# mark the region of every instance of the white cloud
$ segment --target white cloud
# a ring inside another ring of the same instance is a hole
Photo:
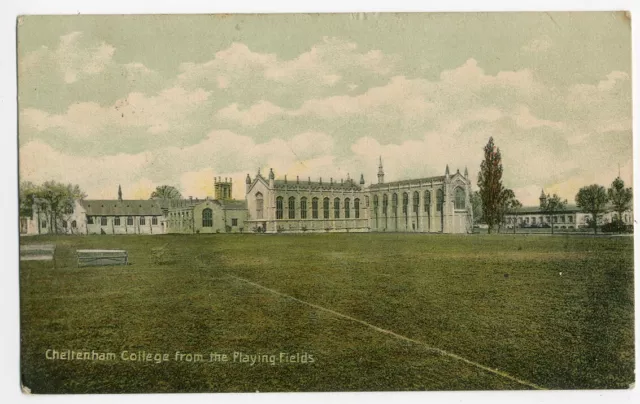
[[[541,119],[533,116],[527,106],[521,105],[517,109],[514,115],[514,120],[518,126],[524,129],[530,129],[539,127],[544,126],[556,129],[561,129],[565,126],[564,123],[548,120]]]
[[[262,100],[245,110],[240,110],[238,103],[234,103],[218,111],[216,115],[218,117],[224,119],[236,121],[242,125],[247,126],[256,126],[264,122],[272,116],[282,114],[284,110],[268,101]]]

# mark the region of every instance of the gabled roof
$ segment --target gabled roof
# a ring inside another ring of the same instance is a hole
[[[387,182],[380,184],[374,184],[370,185],[369,189],[375,189],[400,186],[412,184],[434,182],[441,182],[445,180],[445,176],[434,176],[432,177],[428,177],[415,179],[403,180],[399,181]]]
[[[162,215],[162,210],[160,202],[156,200],[81,200],[79,202],[85,210],[87,215],[92,216],[158,216]]]

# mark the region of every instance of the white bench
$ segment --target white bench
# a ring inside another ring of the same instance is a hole
[[[84,249],[82,250],[76,250],[78,267],[91,266],[101,266],[124,265],[128,265],[128,254],[126,250],[110,250],[88,249]]]
[[[51,244],[29,244],[25,245],[20,245],[20,261],[39,260],[54,260],[55,249],[55,245]]]

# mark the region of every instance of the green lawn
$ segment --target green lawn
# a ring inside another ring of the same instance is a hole
[[[22,382],[35,393],[258,391],[449,390],[519,389],[530,387],[429,348],[437,348],[547,389],[626,388],[634,381],[633,291],[633,237],[620,237],[472,235],[468,236],[384,234],[244,235],[38,237],[21,239],[22,243],[56,243],[56,269],[51,262],[22,261],[20,270],[22,361]],[[174,352],[203,354],[209,361],[211,352],[276,355],[279,360],[280,353],[312,355],[313,363],[176,362]],[[76,268],[75,250],[83,248],[116,248],[129,250],[131,266]],[[114,352],[118,360],[100,361],[46,360],[46,349]],[[119,355],[124,351],[168,354],[170,361],[160,363],[123,361]],[[154,262],[150,248],[166,245],[164,262]],[[358,322],[289,298],[282,293],[362,321]],[[419,343],[385,333],[364,323],[388,330]],[[281,293],[276,293],[242,281],[238,277]]]

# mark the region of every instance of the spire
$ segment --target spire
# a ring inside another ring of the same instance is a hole
[[[449,176],[450,174],[450,172],[448,164],[446,165],[445,176]]]
[[[365,184],[365,182],[363,174],[361,172],[360,184],[363,185]]]
[[[379,168],[377,176],[378,176],[378,183],[380,184],[384,183],[384,173],[382,161],[381,156],[379,158]]]
[[[118,187],[118,200],[121,201],[123,200],[122,196],[122,192],[120,184]]]
[[[246,184],[251,184],[251,179],[249,174],[247,174],[246,179]]]
[[[275,179],[275,175],[272,168],[270,168],[269,177],[269,179]]]
[[[466,178],[468,178],[468,170],[466,166],[465,165],[464,176]]]

